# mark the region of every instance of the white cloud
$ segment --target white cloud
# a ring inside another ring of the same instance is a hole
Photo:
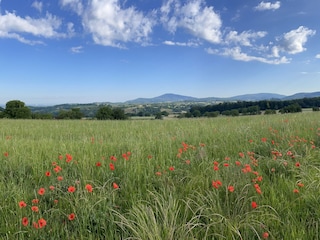
[[[300,26],[300,27],[291,31],[286,33],[281,37],[278,40],[280,44],[272,48],[273,54],[275,57],[279,56],[279,52],[284,52],[290,54],[296,54],[305,51],[306,49],[304,46],[308,39],[308,37],[315,35],[316,31],[303,26]]]
[[[163,43],[164,45],[175,46],[191,47],[196,47],[200,45],[199,43],[194,41],[182,42],[165,41],[164,41]]]
[[[214,11],[213,7],[204,6],[204,0],[190,0],[182,5],[179,0],[169,0],[164,4],[163,4],[160,10],[162,15],[161,20],[165,27],[173,34],[179,27],[187,30],[193,35],[197,37],[205,40],[212,43],[221,43],[221,34],[220,30],[222,23],[219,15]]]
[[[119,47],[123,47],[122,43],[130,41],[145,44],[149,39],[149,35],[152,33],[152,29],[155,24],[153,13],[149,15],[145,15],[134,7],[122,8],[118,0],[107,0],[103,1],[97,0],[91,0],[83,16],[83,24],[85,28],[93,37],[95,43],[107,46]]]
[[[247,31],[241,32],[239,35],[237,31],[231,31],[226,35],[225,40],[226,44],[239,44],[245,46],[252,46],[252,45],[251,41],[255,41],[255,39],[261,38],[267,35],[267,32],[263,31],[254,32],[250,31]]]
[[[281,4],[280,1],[276,1],[275,3],[267,2],[263,2],[263,1],[258,4],[260,5],[257,5],[254,9],[258,11],[271,10],[275,10],[279,9]]]
[[[69,7],[79,15],[81,15],[83,12],[83,5],[81,0],[60,0],[60,4],[64,7],[68,6]]]
[[[15,13],[5,12],[4,16],[0,14],[0,38],[12,38],[16,39],[21,42],[29,44],[38,44],[43,42],[35,40],[30,40],[26,39],[23,35],[27,34],[32,35],[37,37],[52,38],[56,38],[65,37],[66,35],[62,33],[57,32],[57,30],[61,25],[61,21],[56,17],[52,15],[47,13],[45,18],[41,18],[37,19],[29,17],[28,16],[24,18],[16,15]]]
[[[243,53],[240,47],[236,47],[232,48],[226,48],[222,50],[212,49],[210,48],[206,49],[207,53],[212,54],[230,57],[235,60],[248,62],[252,61],[256,61],[269,64],[273,64],[277,65],[280,64],[289,63],[291,59],[288,59],[284,56],[280,58],[270,58],[253,56]]]
[[[75,46],[77,47],[73,47],[70,49],[72,53],[82,53],[83,51],[83,46]]]
[[[40,12],[42,12],[43,4],[43,3],[38,1],[34,1],[31,6],[38,10]]]
[[[320,54],[317,54],[315,57],[320,59]]]

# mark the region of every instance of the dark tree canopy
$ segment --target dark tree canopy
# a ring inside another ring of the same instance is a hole
[[[27,106],[26,108],[25,103],[19,100],[13,100],[6,103],[6,107],[4,111],[5,116],[9,118],[18,119],[27,119],[31,118],[31,111]]]

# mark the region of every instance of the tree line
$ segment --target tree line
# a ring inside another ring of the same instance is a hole
[[[251,101],[224,102],[219,104],[203,106],[195,105],[191,106],[190,110],[180,116],[181,117],[216,117],[220,115],[232,116],[247,115],[260,115],[263,110],[265,114],[286,113],[301,112],[303,108],[311,108],[315,111],[319,111],[320,101],[320,96],[315,98],[307,98],[292,100],[279,101],[273,100]]]
[[[79,108],[73,108],[69,110],[60,110],[59,113],[55,116],[49,113],[33,113],[25,104],[25,103],[19,100],[13,100],[6,103],[5,109],[0,108],[0,118],[21,119],[81,119],[85,117],[83,113],[81,112]],[[128,118],[128,117],[122,108],[114,108],[108,105],[109,106],[101,106],[97,111],[94,118],[101,120],[123,120]]]

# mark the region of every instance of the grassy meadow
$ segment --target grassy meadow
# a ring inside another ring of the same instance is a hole
[[[110,121],[4,120],[0,120],[0,151],[1,155],[0,184],[0,239],[169,239],[320,239],[320,113],[310,112],[306,113],[265,116],[223,117],[208,119],[184,119],[167,121],[147,120]]]

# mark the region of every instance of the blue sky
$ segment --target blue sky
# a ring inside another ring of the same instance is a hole
[[[51,1],[47,0],[0,0],[0,106],[13,99],[24,101],[28,105],[42,104],[47,105],[66,103],[119,102],[142,97],[155,97],[168,92],[196,97],[229,97],[243,94],[268,92],[289,95],[299,92],[309,92],[320,91],[320,0],[247,1],[233,0],[64,0]]]

